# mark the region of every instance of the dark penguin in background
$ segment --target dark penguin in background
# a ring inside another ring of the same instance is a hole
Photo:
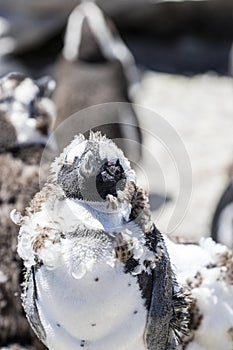
[[[71,127],[73,135],[69,134],[69,140],[65,139],[61,145],[61,149],[72,140],[72,136],[80,132],[88,135],[90,130],[99,130],[117,143],[124,151],[129,159],[135,163],[139,160],[141,153],[141,134],[135,112],[131,104],[111,104],[111,102],[130,102],[138,84],[137,70],[133,56],[122,40],[113,24],[94,3],[87,1],[76,7],[71,14],[68,21],[63,52],[63,56],[57,64],[57,87],[55,95],[55,102],[58,111],[57,126],[74,113],[88,107],[99,105],[92,114],[87,113],[84,119],[77,117],[77,123]],[[127,143],[127,139],[135,141]]]
[[[28,205],[31,198],[39,189],[39,178],[42,184],[46,177],[50,165],[45,162],[40,167],[40,161],[53,126],[56,115],[54,105],[50,98],[56,83],[48,76],[35,81],[28,77],[19,73],[11,73],[0,80],[0,197],[0,316],[0,346],[9,346],[17,343],[16,348],[26,347],[32,349],[45,349],[39,343],[31,331],[21,306],[20,295],[21,291],[20,284],[23,278],[22,273],[22,264],[17,254],[17,229],[10,219],[10,211],[16,207],[22,210]],[[51,142],[51,148],[55,148],[55,143]]]
[[[215,210],[211,226],[211,235],[214,240],[221,243],[226,245],[231,248],[233,248],[233,167],[231,167],[229,173],[229,181],[219,200]]]

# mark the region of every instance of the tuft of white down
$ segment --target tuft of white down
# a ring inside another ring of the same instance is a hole
[[[11,114],[9,115],[9,119],[14,126],[16,131],[18,144],[25,144],[32,143],[37,144],[41,143],[42,144],[46,144],[49,140],[49,147],[56,150],[56,143],[53,135],[42,135],[40,131],[36,127],[37,122],[36,118],[30,118],[30,116],[27,105],[22,105],[21,101],[15,101],[12,105],[11,110]],[[42,98],[40,102],[40,106],[48,113],[51,119],[51,128],[56,118],[56,113],[55,108],[53,103],[50,99],[46,98]],[[26,100],[26,96],[22,95],[22,99],[25,97]]]
[[[133,223],[124,224],[127,211],[127,220],[129,214],[130,204],[127,206],[125,202],[115,211],[107,206],[98,208],[98,203],[81,201],[77,201],[73,199],[67,199],[63,200],[55,199],[55,201],[48,200],[43,203],[41,211],[29,217],[21,217],[18,212],[12,211],[11,215],[15,222],[23,223],[20,229],[18,243],[18,253],[23,260],[26,267],[30,267],[36,263],[37,259],[41,260],[48,269],[55,269],[61,265],[61,259],[69,260],[72,255],[79,256],[82,252],[80,245],[88,247],[92,242],[86,238],[77,239],[77,245],[70,239],[62,239],[60,234],[67,235],[79,228],[79,231],[89,228],[91,230],[103,230],[113,240],[116,233],[121,232],[125,242],[132,241],[133,245],[133,252],[140,262],[138,269],[134,274],[140,273],[145,267],[143,263],[145,259],[153,263],[155,257],[144,245],[144,238],[142,233],[138,226]],[[70,264],[70,272],[73,277],[82,278],[87,271],[91,271],[96,261],[86,256],[79,265]],[[115,243],[107,248],[111,252],[111,256],[104,255],[104,247],[102,252],[107,265],[114,267],[116,262],[113,251]],[[33,246],[41,233],[49,235],[44,241],[43,246],[36,251]]]
[[[166,243],[171,260],[179,283],[191,286],[191,296],[196,300],[197,312],[201,318],[199,326],[193,333],[193,337],[185,348],[187,350],[217,350],[221,349],[228,350],[233,350],[233,286],[230,281],[226,276],[227,266],[220,266],[219,262],[221,256],[229,251],[227,247],[216,243],[210,238],[202,238],[198,244],[179,244],[166,239]]]

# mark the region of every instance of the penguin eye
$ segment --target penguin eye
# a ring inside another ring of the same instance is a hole
[[[68,161],[68,155],[66,155],[64,163],[66,165],[73,166],[71,167],[75,168],[79,167],[80,160],[81,159],[77,156],[76,155],[74,159],[73,162]]]

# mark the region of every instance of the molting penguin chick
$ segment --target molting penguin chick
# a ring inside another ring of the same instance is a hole
[[[102,104],[96,111],[95,115],[86,113],[85,119],[81,121],[77,118],[77,123],[72,128],[73,136],[81,132],[88,134],[90,130],[99,130],[108,137],[112,139],[116,139],[117,144],[123,149],[128,158],[132,159],[136,162],[140,158],[141,152],[141,133],[139,127],[137,118],[132,106],[129,103],[138,83],[138,75],[133,56],[122,40],[113,24],[94,3],[87,1],[76,7],[69,17],[66,32],[63,53],[63,57],[59,61],[56,68],[57,74],[56,79],[58,83],[55,95],[55,101],[58,111],[57,125],[73,114],[85,108]],[[127,102],[124,104],[110,104],[113,102]],[[127,142],[126,139],[136,141],[133,143]]]
[[[50,135],[50,132],[55,121],[55,109],[50,97],[55,88],[55,82],[49,77],[44,77],[36,81],[34,81],[29,77],[19,73],[11,73],[4,77],[0,81],[0,120],[1,124],[0,133],[0,150],[10,149],[19,145],[34,144],[46,144]]]
[[[22,281],[22,264],[16,253],[17,237],[17,229],[8,216],[13,208],[23,211],[31,199],[39,189],[39,170],[41,181],[45,181],[49,167],[49,163],[40,166],[40,161],[44,150],[44,146],[50,135],[52,125],[56,116],[54,105],[49,96],[56,85],[51,78],[45,77],[35,81],[30,78],[19,73],[11,73],[0,80],[0,151],[0,235],[0,254],[1,258],[0,271],[1,280],[0,287],[0,312],[1,316],[0,327],[0,345],[16,343],[27,346],[35,346],[37,350],[42,348],[28,326],[26,318],[22,309],[20,297],[21,290],[19,285]]]
[[[12,216],[16,223],[21,225],[18,242],[18,252],[22,259],[27,270],[23,295],[23,303],[29,322],[40,339],[49,349],[64,350],[73,350],[81,347],[89,349],[136,350],[170,350],[178,348],[178,334],[187,331],[187,299],[175,279],[162,235],[151,221],[148,198],[145,192],[137,186],[135,175],[122,151],[110,140],[97,133],[91,133],[87,140],[82,134],[75,138],[71,143],[54,162],[51,167],[51,174],[43,189],[34,198],[24,217],[14,212]]]

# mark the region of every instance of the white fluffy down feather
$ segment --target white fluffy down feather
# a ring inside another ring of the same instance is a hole
[[[202,238],[198,244],[185,244],[175,243],[166,238],[166,243],[175,272],[177,275],[178,282],[190,288],[193,303],[190,311],[191,319],[191,334],[187,339],[183,339],[183,349],[190,350],[217,350],[221,349],[228,350],[233,350],[233,252],[223,245],[215,243],[211,238]]]

